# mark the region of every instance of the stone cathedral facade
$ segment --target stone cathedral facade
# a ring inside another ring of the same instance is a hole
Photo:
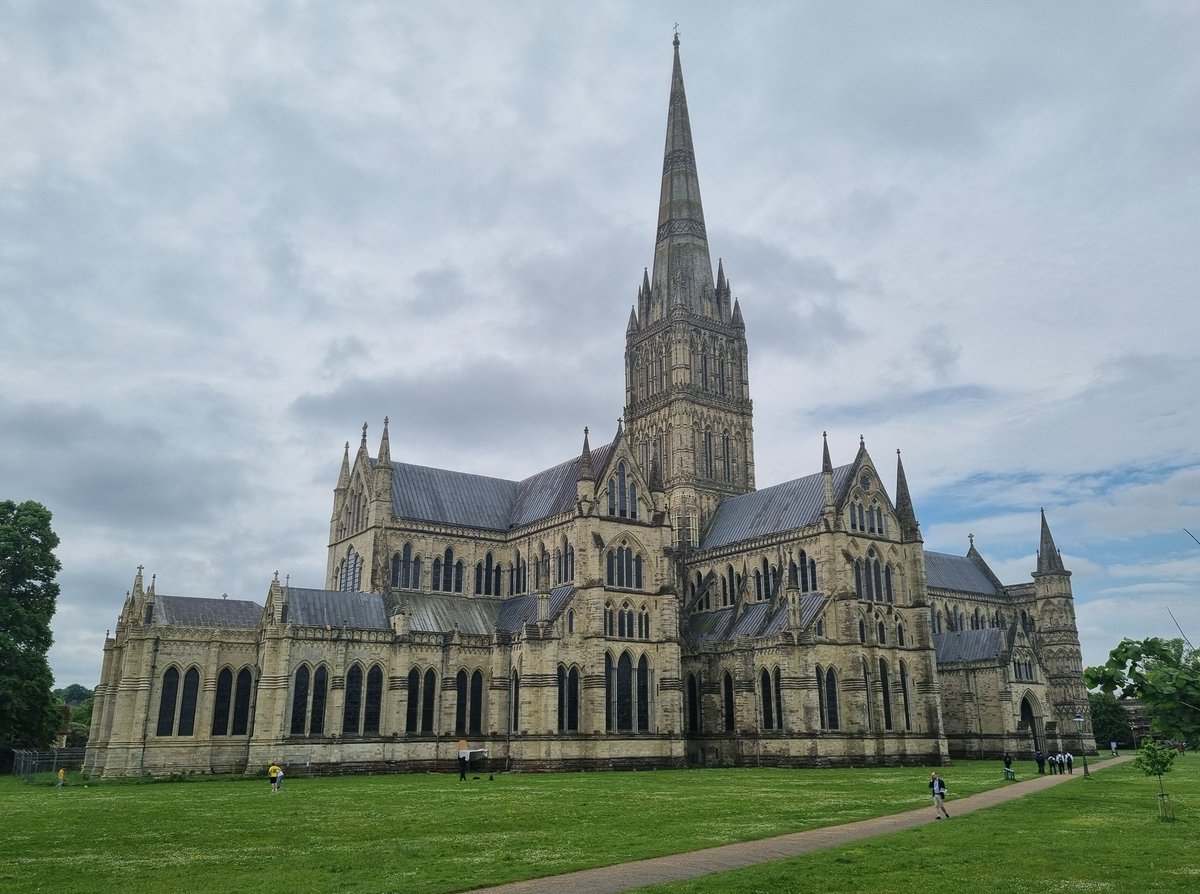
[[[926,551],[900,457],[891,471],[879,468],[861,440],[851,462],[834,466],[828,442],[812,450],[816,472],[756,490],[748,348],[742,312],[720,261],[713,275],[676,37],[653,268],[644,273],[626,333],[624,418],[609,443],[593,447],[586,428],[578,456],[518,481],[408,464],[392,456],[386,418],[373,456],[365,424],[355,452],[347,445],[333,492],[326,579],[318,589],[273,579],[263,601],[168,595],[139,571],[105,647],[85,770],[103,776],[257,772],[273,760],[314,772],[450,769],[462,740],[487,751],[492,768],[553,769],[763,765],[798,766],[941,763],[953,757],[1070,748],[1080,740],[1070,719],[1087,706],[1070,579],[1042,515],[1037,566],[1030,581],[1008,586],[998,580],[972,543],[965,557]]]

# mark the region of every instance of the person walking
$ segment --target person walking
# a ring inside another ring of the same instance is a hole
[[[1044,775],[1046,761],[1045,756],[1040,749],[1035,752],[1035,759],[1038,769],[1037,771],[1039,775]]]
[[[59,768],[57,774],[57,778],[56,787],[61,788],[65,785],[65,768]]]
[[[1065,765],[1068,773],[1073,775],[1073,756],[1069,751],[1064,754]]]
[[[944,805],[944,801],[947,790],[944,781],[935,770],[931,775],[929,786],[932,796],[935,819],[949,818],[949,815]]]

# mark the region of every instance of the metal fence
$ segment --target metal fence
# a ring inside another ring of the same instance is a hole
[[[53,773],[62,768],[69,770],[82,770],[86,749],[82,747],[70,748],[52,749],[47,751],[19,750],[14,751],[13,774],[28,780],[42,773]]]

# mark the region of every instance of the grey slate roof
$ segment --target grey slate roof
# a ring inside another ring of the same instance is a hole
[[[489,635],[494,633],[504,600],[496,597],[469,597],[448,594],[406,593],[404,597],[405,607],[410,616],[410,629],[414,632],[437,633],[449,633],[457,627],[464,635]]]
[[[925,551],[927,583],[930,588],[934,588],[990,595],[1000,595],[994,584],[977,564],[968,557]]]
[[[288,591],[288,622],[300,626],[384,630],[391,629],[382,596],[378,594],[321,590],[291,587]]]
[[[219,598],[155,595],[154,624],[199,627],[253,629],[261,625],[263,606],[252,601]]]
[[[497,531],[506,531],[569,510],[575,503],[580,459],[575,458],[533,475],[520,482],[398,462],[392,462],[392,509],[397,518],[427,521]],[[592,450],[593,468],[602,469],[613,445],[607,444]]]
[[[1001,628],[987,628],[976,630],[969,630],[937,634],[933,637],[937,663],[941,665],[948,662],[990,660],[994,660],[1005,651],[1005,631]]]
[[[824,487],[821,472],[738,496],[722,502],[700,545],[700,550],[708,550],[747,540],[801,528],[818,522],[824,507]],[[833,469],[833,480],[835,496],[843,493],[853,469],[854,465],[845,465]]]
[[[450,633],[456,628],[465,635],[490,635],[498,630],[506,632],[517,632],[524,624],[536,621],[537,612],[536,595],[527,594],[505,598],[489,597],[470,597],[448,594],[406,593],[404,597],[406,610],[410,615],[410,629],[415,632]],[[563,584],[550,591],[550,620],[557,618],[565,608],[576,590],[572,584]]]
[[[781,601],[772,612],[771,602],[752,602],[746,606],[741,616],[735,622],[733,606],[717,610],[693,613],[687,618],[688,632],[696,643],[729,641],[739,637],[762,638],[774,636],[788,629],[786,605]],[[819,593],[807,593],[802,596],[801,607],[801,625],[806,628],[813,622],[826,603],[826,595]]]

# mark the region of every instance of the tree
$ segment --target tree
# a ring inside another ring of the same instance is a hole
[[[1170,810],[1162,779],[1163,775],[1171,770],[1173,762],[1177,753],[1174,749],[1163,745],[1153,739],[1146,739],[1139,750],[1139,755],[1134,762],[1134,766],[1148,776],[1156,776],[1160,785],[1159,806],[1159,819],[1173,819],[1173,814]]]
[[[93,696],[94,691],[81,684],[74,683],[63,688],[53,690],[53,694],[57,697],[64,703],[74,708],[79,706]]]
[[[0,503],[0,745],[10,747],[47,747],[58,731],[63,718],[52,693],[53,680],[46,654],[52,642],[50,623],[55,611],[59,588],[55,578],[61,566],[53,551],[60,542],[51,527],[51,512],[39,503],[4,501]]]
[[[1109,660],[1103,665],[1086,669],[1084,679],[1088,687],[1124,698],[1134,697],[1140,699],[1145,712],[1150,719],[1152,729],[1174,740],[1193,743],[1200,739],[1200,653],[1186,647],[1182,639],[1165,640],[1153,637],[1140,641],[1125,639],[1111,651]]]
[[[1095,739],[1102,748],[1115,741],[1119,746],[1130,746],[1134,745],[1129,714],[1115,696],[1101,692],[1088,693],[1092,728]]]

